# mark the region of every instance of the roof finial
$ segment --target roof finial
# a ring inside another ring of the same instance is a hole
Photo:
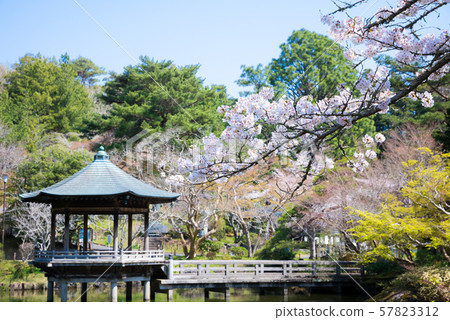
[[[108,160],[109,158],[108,154],[104,151],[104,147],[100,145],[99,150],[95,156],[94,157],[94,161],[97,160]]]

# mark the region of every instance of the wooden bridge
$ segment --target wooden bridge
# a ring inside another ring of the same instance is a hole
[[[210,290],[224,293],[225,300],[229,300],[229,288],[259,288],[261,293],[267,288],[280,288],[287,299],[288,287],[332,287],[339,291],[342,286],[354,286],[364,273],[364,269],[356,265],[355,261],[305,261],[293,260],[289,261],[281,260],[170,260],[164,268],[167,279],[159,279],[152,281],[151,300],[153,300],[155,292],[162,292],[167,294],[168,301],[172,301],[172,290],[179,288],[205,288],[205,300],[209,297]]]

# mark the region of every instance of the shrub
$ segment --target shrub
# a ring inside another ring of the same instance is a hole
[[[207,258],[211,260],[215,259],[216,255],[216,253],[214,252],[208,252],[206,255]]]
[[[399,262],[380,259],[379,260],[366,266],[365,268],[366,272],[374,274],[382,274],[391,273],[400,274],[406,271],[407,270],[398,263]]]
[[[299,243],[290,241],[281,241],[274,246],[265,246],[258,252],[256,256],[260,259],[286,260],[290,260],[294,259],[299,249]]]
[[[220,251],[220,250],[224,245],[222,242],[218,241],[212,241],[207,239],[207,240],[202,241],[199,245],[199,249],[204,252],[212,252],[216,253]]]
[[[410,271],[406,272],[394,280],[393,280],[392,285],[396,288],[409,290],[416,295],[419,301],[437,301],[441,302],[450,301],[450,269],[447,267],[420,267]]]
[[[419,248],[417,251],[415,261],[419,266],[442,266],[440,267],[450,266],[449,262],[448,262],[442,254],[442,253],[438,252],[433,248]]]
[[[12,275],[12,279],[15,280],[25,280],[27,279],[29,275],[34,273],[36,269],[32,266],[30,266],[26,263],[19,263],[15,265],[14,266],[14,270]]]
[[[220,241],[215,241],[211,242],[211,243],[209,247],[209,252],[213,252],[215,253],[219,252],[222,247],[223,249],[224,244]]]
[[[246,248],[240,247],[233,247],[232,249],[231,247],[231,252],[234,256],[239,257],[249,256],[248,255],[248,250]]]

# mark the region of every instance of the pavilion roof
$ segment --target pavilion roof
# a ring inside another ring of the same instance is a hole
[[[131,195],[140,198],[148,199],[153,203],[163,203],[175,201],[180,196],[178,194],[161,190],[145,183],[131,176],[110,162],[109,157],[102,146],[94,157],[94,161],[73,175],[51,186],[38,191],[19,195],[24,202],[51,202],[52,199],[86,197]]]

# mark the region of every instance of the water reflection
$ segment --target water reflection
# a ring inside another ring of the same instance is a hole
[[[290,288],[288,298],[288,302],[343,302],[364,301],[369,298],[357,292],[344,292],[339,294],[334,292],[313,292],[311,293],[307,290],[295,288]],[[284,297],[281,291],[274,290],[266,291],[261,295],[259,289],[239,288],[230,288],[230,302],[284,302]],[[47,298],[47,294],[45,290],[20,290],[0,293],[0,302],[45,302]],[[173,302],[204,302],[204,289],[176,289],[173,293]],[[90,288],[88,294],[88,302],[107,302],[110,298],[110,294],[109,285],[102,288]],[[69,288],[68,293],[68,300],[72,302],[80,301],[80,285],[76,288]],[[143,301],[143,292],[142,287],[133,286],[133,301],[139,302]],[[210,292],[208,301],[224,302],[224,294],[217,292]],[[118,302],[125,302],[125,287],[118,287]],[[155,297],[157,302],[167,302],[167,296],[163,293],[157,293]],[[59,290],[55,290],[55,301],[60,301]]]

